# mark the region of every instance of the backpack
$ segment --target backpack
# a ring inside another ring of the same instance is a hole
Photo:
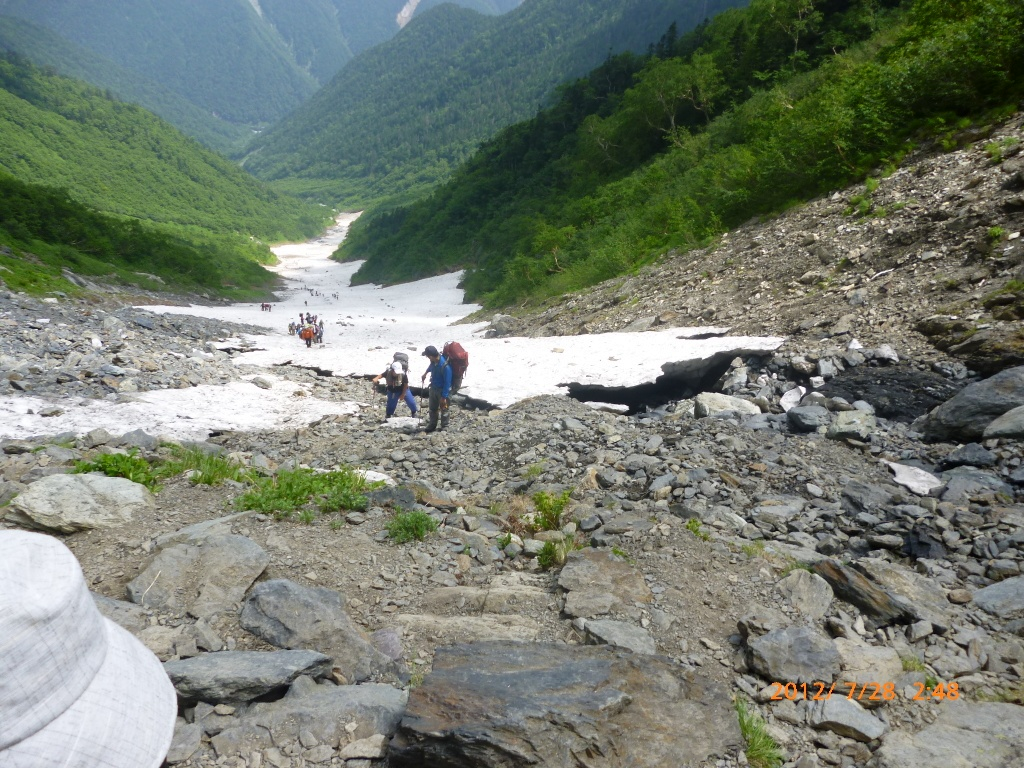
[[[448,361],[452,369],[453,377],[460,378],[464,376],[468,367],[469,361],[468,353],[457,341],[449,341],[443,346],[442,354]]]
[[[304,340],[309,340],[313,338],[314,334],[313,330],[311,326],[306,326],[300,333],[300,338]]]
[[[404,371],[408,374],[409,366],[409,357],[407,353],[401,352],[395,352],[393,358],[393,362],[400,362]]]

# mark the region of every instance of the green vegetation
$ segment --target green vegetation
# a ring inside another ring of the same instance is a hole
[[[703,541],[708,541],[711,539],[711,535],[703,529],[701,521],[697,517],[692,517],[687,520],[685,524],[686,529],[690,532],[697,538]]]
[[[766,546],[763,540],[758,540],[748,544],[741,545],[741,550],[748,558],[753,559],[759,557],[763,557],[766,551]]]
[[[378,483],[367,483],[364,478],[351,468],[344,467],[337,471],[319,472],[309,469],[302,469],[279,471],[276,476],[255,480],[255,487],[238,498],[236,504],[239,508],[274,514],[277,519],[288,518],[301,509],[317,509],[321,513],[327,514],[343,509],[365,509],[367,501],[362,492],[378,487]],[[308,519],[308,511],[300,519]]]
[[[157,471],[160,477],[168,477],[191,471],[190,481],[194,484],[217,486],[226,480],[243,483],[253,481],[256,476],[253,471],[219,454],[208,453],[198,448],[184,448],[174,445],[171,449],[172,458],[161,465]]]
[[[427,513],[420,510],[405,511],[397,510],[386,526],[389,538],[398,544],[406,543],[413,540],[420,541],[424,540],[428,533],[434,532],[438,527],[438,522]]]
[[[560,568],[565,564],[568,554],[572,551],[584,548],[584,544],[572,538],[567,538],[560,541],[546,541],[537,555],[538,565],[544,570],[549,570],[555,568]]]
[[[42,68],[51,69],[66,77],[87,82],[114,95],[119,100],[138,104],[171,123],[184,133],[196,139],[206,146],[223,154],[237,152],[252,138],[249,127],[230,123],[190,102],[184,97],[153,81],[120,66],[104,56],[69,41],[41,26],[9,16],[0,16],[0,49],[15,52]]]
[[[915,656],[902,656],[901,660],[903,671],[908,672],[925,672],[927,670],[923,662]]]
[[[749,709],[746,701],[741,698],[736,698],[735,705],[741,732],[747,746],[745,752],[749,764],[754,768],[778,768],[784,762],[784,754],[775,741],[767,731],[764,720],[754,711]]]
[[[329,218],[328,212],[273,193],[226,160],[198,145],[143,109],[116,101],[89,86],[35,68],[15,55],[0,55],[0,242],[17,253],[4,254],[0,275],[11,287],[32,292],[74,289],[61,277],[61,269],[149,288],[200,288],[230,295],[231,289],[264,290],[274,278],[258,265],[274,260],[265,242],[314,235]]]
[[[229,294],[228,286],[259,290],[272,284],[273,276],[256,262],[267,254],[249,243],[225,237],[208,240],[206,244],[133,220],[101,214],[71,199],[66,191],[22,183],[0,171],[0,241],[12,250],[8,253],[0,252],[0,279],[12,289],[37,294],[59,291],[74,293],[80,290],[62,275],[65,268],[79,275],[154,290],[181,288],[188,290],[206,289]]]
[[[493,18],[451,5],[442,5],[416,17],[393,39],[351,60],[328,85],[276,126],[255,139],[244,166],[280,190],[352,208],[387,200],[389,204],[412,201],[451,176],[453,170],[470,156],[480,142],[506,126],[535,112],[558,84],[599,64],[611,51],[642,50],[675,19],[686,30],[725,7],[741,4],[744,0],[658,0],[589,0],[584,4],[553,0],[532,0],[513,12]]]
[[[413,205],[361,217],[337,257],[366,260],[355,280],[391,283],[465,267],[467,298],[492,307],[543,301],[632,271],[668,252],[681,253],[700,246],[731,227],[863,179],[878,167],[891,167],[907,152],[914,138],[958,131],[964,120],[992,120],[1008,112],[1024,92],[1024,4],[1008,0],[853,0],[849,2],[752,0],[748,9],[725,11],[689,35],[666,35],[649,57],[615,56],[585,78],[563,87],[558,103],[487,141],[447,184]],[[863,216],[871,212],[870,188],[852,207]]]
[[[572,490],[566,490],[556,496],[542,491],[534,494],[533,500],[536,511],[535,522],[538,530],[559,530],[562,525],[562,514],[571,496]]]
[[[150,464],[143,458],[137,455],[137,451],[133,449],[127,453],[113,453],[100,455],[93,461],[77,461],[74,466],[73,473],[79,473],[100,472],[111,477],[120,477],[144,485],[154,492],[158,489],[158,476],[153,470]]]
[[[150,0],[91,0],[87,4],[74,0],[4,0],[2,12],[47,28],[66,39],[112,60],[115,64],[186,98],[197,107],[233,123],[253,126],[280,119],[316,90],[317,83],[292,54],[280,33],[245,0],[207,0],[187,3]],[[333,49],[324,55],[334,57]]]

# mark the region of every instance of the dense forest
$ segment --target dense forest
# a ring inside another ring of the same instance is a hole
[[[483,140],[507,125],[535,113],[559,83],[586,72],[612,52],[635,47],[642,50],[675,19],[681,29],[690,29],[702,20],[704,14],[743,4],[744,0],[616,0],[532,0],[499,17],[486,17],[465,9],[445,4],[417,17],[393,39],[355,58],[324,88],[298,110],[255,141],[244,166],[279,189],[352,207],[418,197],[451,174]]]
[[[240,239],[221,236],[183,238],[133,220],[102,215],[71,199],[66,191],[26,184],[0,171],[0,271],[0,281],[15,290],[38,294],[56,290],[75,291],[75,285],[64,273],[65,268],[80,276],[100,277],[105,281],[156,289],[208,291],[237,298],[247,297],[271,285],[274,276],[258,264],[270,255],[266,249]]]
[[[0,243],[34,249],[36,242],[55,247],[68,246],[67,254],[78,252],[86,266],[95,271],[97,261],[156,274],[179,283],[202,284],[217,291],[226,283],[250,287],[265,284],[269,275],[254,263],[273,259],[266,242],[309,237],[320,231],[330,217],[330,211],[273,192],[221,156],[215,154],[140,107],[120,102],[89,85],[41,70],[13,53],[0,56],[0,171],[4,171],[4,223]],[[133,256],[128,256],[132,239],[138,243]]]
[[[398,17],[407,0],[144,0],[0,0],[0,48],[24,55],[35,63],[111,91],[120,98],[146,107],[211,148],[230,155],[241,151],[254,130],[270,125],[298,106],[356,55],[393,37],[401,29]],[[454,0],[486,15],[502,13],[518,5],[521,0]],[[424,0],[415,7],[417,16],[438,4],[438,0]]]
[[[182,96],[156,82],[123,67],[103,56],[67,40],[41,26],[11,16],[0,16],[0,50],[17,53],[39,66],[71,78],[84,81],[111,93],[120,100],[137,104],[170,122],[181,131],[222,154],[230,155],[245,145],[252,136],[251,128],[230,123],[195,105]]]
[[[359,219],[338,256],[365,260],[356,281],[397,282],[465,267],[467,298],[495,306],[558,295],[628,272],[672,249],[687,250],[754,216],[767,214],[890,168],[923,135],[940,136],[967,120],[1014,108],[1024,91],[1024,4],[1013,0],[752,0],[748,9],[727,11],[688,35],[671,29],[645,57],[618,56],[562,90],[558,104],[492,138],[448,183],[417,204]]]

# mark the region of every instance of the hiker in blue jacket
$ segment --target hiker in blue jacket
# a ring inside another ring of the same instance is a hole
[[[424,375],[430,374],[429,398],[429,417],[426,432],[430,433],[438,429],[445,429],[448,425],[449,414],[448,410],[450,393],[452,381],[452,370],[446,359],[438,352],[437,348],[431,345],[425,348],[422,355],[428,357],[430,364]],[[440,427],[438,427],[438,420],[440,414]]]

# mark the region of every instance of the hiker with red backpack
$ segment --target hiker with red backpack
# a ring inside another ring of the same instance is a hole
[[[448,361],[432,345],[425,348],[422,355],[428,357],[430,363],[420,382],[426,379],[428,372],[431,377],[428,397],[429,409],[429,418],[426,432],[433,432],[439,428],[443,430],[448,426],[449,416],[449,398],[451,393],[452,379],[452,369]],[[440,428],[437,424],[440,415]]]
[[[469,359],[468,353],[457,341],[447,341],[442,348],[441,354],[448,362],[452,371],[452,381],[450,394],[453,396],[461,390],[465,374],[468,367]]]

